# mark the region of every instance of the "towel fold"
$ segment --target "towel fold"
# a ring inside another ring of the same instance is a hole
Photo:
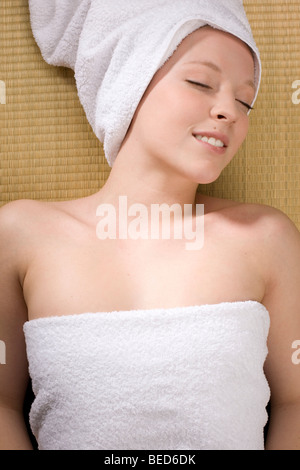
[[[262,368],[268,351],[266,343],[269,327],[268,311],[259,303],[250,301],[178,308],[84,314],[36,319],[25,323],[24,328],[30,372],[35,399],[30,412],[30,423],[41,450],[91,450],[95,449],[136,450],[166,449],[177,450],[210,450],[243,449],[262,450],[264,446],[263,428],[267,420],[266,406],[271,394]]]
[[[245,42],[253,51],[256,69],[255,83],[257,93],[260,84],[261,66],[259,55],[241,0],[173,0],[29,0],[32,30],[44,58],[49,64],[70,67],[75,71],[78,94],[89,121],[96,135],[103,144],[106,157],[109,165],[113,165],[136,109],[153,76],[172,54],[183,39],[192,32],[206,24],[233,34]]]

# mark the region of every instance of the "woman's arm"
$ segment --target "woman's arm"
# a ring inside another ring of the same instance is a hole
[[[32,446],[23,417],[23,404],[28,382],[28,370],[23,329],[23,325],[27,318],[27,310],[23,297],[20,279],[20,265],[23,249],[22,243],[27,242],[21,238],[18,204],[13,204],[1,208],[0,215],[0,337],[2,349],[0,369],[0,450],[31,450]]]
[[[271,223],[272,228],[267,231],[268,235],[266,241],[269,246],[267,250],[269,254],[268,265],[269,278],[264,303],[271,315],[271,325],[268,343],[269,353],[265,365],[265,369],[271,390],[271,413],[266,445],[266,450],[300,450],[300,364],[293,362],[293,344],[296,340],[300,340],[300,234],[288,218],[277,212]]]

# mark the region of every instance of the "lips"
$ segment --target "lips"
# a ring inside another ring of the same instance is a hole
[[[200,136],[196,136],[196,139],[206,143],[208,143],[213,146],[218,148],[222,148],[225,147],[225,143],[218,139],[219,140],[214,139],[216,138],[204,136],[198,135]]]
[[[228,147],[229,141],[228,137],[225,135],[216,132],[214,133],[210,132],[206,132],[202,131],[204,132],[198,132],[193,134],[196,139],[205,143],[207,143],[216,148],[223,149],[227,147]]]

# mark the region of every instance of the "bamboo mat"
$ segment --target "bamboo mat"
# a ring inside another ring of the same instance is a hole
[[[110,171],[103,154],[102,146],[92,132],[78,99],[72,70],[52,67],[44,62],[32,36],[29,20],[28,0],[1,0],[0,13],[0,114],[1,125],[0,170],[0,205],[15,199],[27,198],[43,200],[60,200],[78,198],[95,192],[105,183]],[[291,85],[298,79],[300,87],[300,0],[243,0],[261,54],[263,66],[263,80],[259,98],[251,115],[249,135],[241,150],[215,183],[200,188],[203,192],[218,197],[223,197],[245,202],[269,204],[282,210],[300,227],[300,102],[300,94]]]
[[[1,0],[0,80],[5,81],[6,87],[6,104],[1,106],[1,203],[16,199],[27,198],[46,200],[61,200],[82,197],[97,191],[103,184],[109,173],[109,168],[104,157],[101,145],[91,130],[77,96],[73,71],[65,68],[48,66],[43,60],[31,32],[29,19],[28,0]]]
[[[223,172],[218,181],[200,189],[208,194],[218,197],[223,197],[244,202],[259,203],[271,205],[285,212],[296,224],[300,230],[300,104],[294,104],[297,91],[300,87],[300,0],[244,0],[244,5],[258,46],[260,50],[263,68],[262,84],[259,97],[251,114],[249,134],[242,148],[228,167]],[[293,83],[299,79],[299,84],[296,90],[292,88]],[[300,91],[297,98],[300,102]]]

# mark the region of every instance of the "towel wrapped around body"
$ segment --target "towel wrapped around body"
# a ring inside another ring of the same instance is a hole
[[[268,351],[266,343],[269,329],[269,313],[262,304],[252,301],[175,308],[91,313],[35,319],[25,323],[24,328],[30,372],[35,399],[30,412],[30,422],[40,450],[77,450],[81,449],[142,450],[152,449],[197,450],[264,449],[263,430],[267,420],[266,406],[271,392],[262,368]]]

